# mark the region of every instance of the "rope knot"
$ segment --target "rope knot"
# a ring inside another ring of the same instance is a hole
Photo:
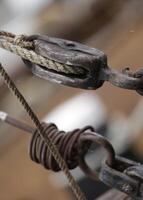
[[[16,35],[14,38],[13,43],[16,45],[20,45],[20,47],[23,42],[24,41],[25,41],[26,36],[22,34],[20,35]]]
[[[23,48],[32,48],[33,46],[33,42],[31,42],[27,41],[27,36],[23,34],[19,34],[21,35],[15,35],[15,36],[12,43],[15,45],[19,46]]]

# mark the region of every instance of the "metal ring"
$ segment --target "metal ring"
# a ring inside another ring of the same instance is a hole
[[[82,136],[79,141],[80,145],[79,152],[79,166],[86,175],[93,180],[98,180],[99,174],[97,171],[93,171],[88,165],[85,160],[85,154],[81,153],[84,151],[82,151],[82,147],[84,142],[94,142],[104,147],[104,148],[107,152],[108,156],[107,157],[106,162],[109,166],[113,166],[113,165],[115,162],[115,152],[112,145],[111,144],[107,139],[98,134],[94,132],[89,132],[91,133],[86,133],[83,135]]]

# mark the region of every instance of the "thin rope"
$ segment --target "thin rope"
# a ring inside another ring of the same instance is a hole
[[[54,70],[58,72],[62,72],[68,74],[83,74],[84,72],[81,68],[74,66],[74,67],[69,65],[58,62],[53,60],[49,58],[46,58],[40,55],[39,55],[32,50],[34,47],[34,41],[29,42],[24,39],[28,36],[24,35],[15,35],[11,33],[3,31],[0,31],[0,47],[13,53],[20,56],[21,57],[32,62],[33,63],[46,67],[46,68]]]
[[[55,144],[54,145],[50,138],[51,137],[45,136],[45,132],[43,127],[40,122],[38,118],[23,96],[18,89],[1,64],[0,65],[0,73],[3,78],[5,83],[11,91],[15,95],[26,111],[35,125],[41,137],[45,142],[47,145],[47,147],[50,152],[59,165],[59,166],[61,169],[65,174],[68,180],[70,186],[77,200],[86,200],[86,198],[80,189],[75,180],[69,171],[66,163],[60,154]]]

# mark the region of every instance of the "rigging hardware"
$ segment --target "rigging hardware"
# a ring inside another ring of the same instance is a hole
[[[109,166],[106,161],[103,163],[101,168],[100,175],[100,180],[110,187],[113,187],[127,194],[136,200],[142,200],[143,198],[143,165],[141,165],[141,164],[123,157],[116,156],[115,159],[114,165],[113,166]]]
[[[0,64],[0,72],[6,84],[17,97],[29,115],[36,126],[37,129],[33,132],[33,129],[23,124],[17,125],[21,128],[33,133],[30,147],[30,155],[33,160],[43,165],[44,167],[49,168],[55,171],[63,170],[68,178],[69,184],[78,200],[82,200],[86,199],[70,173],[69,170],[79,166],[90,178],[94,179],[98,178],[106,184],[116,188],[126,193],[135,199],[140,200],[143,196],[143,166],[127,159],[116,156],[113,148],[109,141],[103,137],[95,133],[93,127],[86,127],[82,129],[77,129],[66,135],[64,131],[59,131],[55,124],[42,124],[26,101],[2,66]],[[16,36],[10,33],[1,31],[0,34],[0,47],[4,48],[20,56],[29,67],[34,74],[43,78],[74,87],[88,89],[97,89],[103,85],[104,81],[108,81],[118,87],[127,89],[136,90],[139,94],[143,95],[143,70],[141,69],[134,73],[130,72],[128,68],[123,70],[120,72],[114,69],[108,67],[106,54],[96,49],[85,46],[75,42],[56,38],[51,38],[47,36],[33,35],[29,37],[24,35]],[[100,177],[98,173],[91,170],[84,159],[85,155],[92,141],[102,145],[108,151],[108,157],[101,167]],[[16,126],[18,121],[13,122],[7,115],[1,115],[1,119]],[[61,155],[62,153],[64,157],[64,160]],[[68,150],[64,152],[64,148]]]
[[[52,123],[48,123],[42,122],[42,125],[45,131],[45,136],[49,137],[58,148],[59,151],[62,156],[66,162],[68,166],[69,169],[73,169],[79,166],[87,176],[94,180],[98,180],[98,173],[91,170],[87,164],[85,160],[85,155],[90,147],[92,143],[98,144],[106,150],[108,154],[107,158],[107,162],[109,166],[110,166],[114,165],[115,155],[114,149],[113,148],[110,142],[104,137],[97,133],[95,133],[94,128],[90,126],[85,126],[84,128],[80,129],[75,129],[72,131],[67,132],[63,131],[59,131],[56,125]],[[44,141],[40,136],[38,130],[16,119],[1,111],[0,114],[0,120],[25,131],[31,134],[32,134],[29,151],[31,159],[36,162],[42,164],[45,168],[50,169],[54,171],[60,171],[59,167],[53,158],[50,152],[47,151],[46,145]]]
[[[78,88],[89,89],[96,89],[102,86],[105,81],[107,81],[116,86],[122,88],[126,89],[135,90],[141,95],[143,95],[143,76],[142,69],[135,72],[130,72],[128,67],[120,71],[116,70],[109,67],[107,61],[107,56],[101,51],[94,48],[89,47],[76,42],[57,38],[52,38],[47,36],[41,35],[35,35],[29,36],[21,35],[17,36],[13,34],[2,31],[0,33],[0,47],[12,52],[20,56],[23,60],[25,64],[29,67],[33,74],[44,79],[54,82]]]
[[[116,156],[113,147],[109,141],[104,137],[94,132],[94,128],[87,126],[82,129],[76,129],[70,132],[59,131],[55,124],[50,124],[43,122],[42,125],[45,130],[45,135],[50,137],[57,146],[59,151],[66,162],[68,167],[70,170],[76,168],[78,165],[81,169],[90,179],[95,180],[99,180],[111,187],[123,192],[127,194],[131,197],[136,200],[141,200],[143,197],[143,165],[134,161],[118,156]],[[6,113],[0,111],[0,120],[1,120],[11,125],[21,129],[32,134],[29,151],[31,159],[37,163],[41,163],[46,169],[50,169],[56,172],[60,170],[59,166],[58,166],[50,152],[47,149],[44,140],[39,136],[38,130],[24,123],[17,120],[10,116]],[[88,165],[85,160],[85,156],[92,143],[100,144],[108,152],[107,157],[101,165],[99,172],[91,169]]]

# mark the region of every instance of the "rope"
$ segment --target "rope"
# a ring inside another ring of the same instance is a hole
[[[0,47],[13,53],[31,62],[56,71],[58,72],[62,72],[68,74],[83,74],[84,72],[81,68],[74,66],[74,67],[70,65],[64,64],[61,63],[48,58],[46,58],[34,52],[34,41],[28,42],[30,41],[26,41],[27,37],[26,35],[17,35],[17,36],[13,34],[8,32],[0,31]]]
[[[0,65],[0,73],[3,78],[5,83],[8,87],[14,94],[20,102],[28,114],[35,125],[41,137],[45,142],[50,153],[51,153],[61,169],[65,174],[68,180],[70,186],[77,200],[86,200],[86,198],[80,189],[75,180],[69,171],[66,163],[60,154],[55,144],[53,144],[53,143],[49,137],[45,135],[45,131],[42,125],[36,115],[31,108],[25,99],[9,76],[1,64]]]

